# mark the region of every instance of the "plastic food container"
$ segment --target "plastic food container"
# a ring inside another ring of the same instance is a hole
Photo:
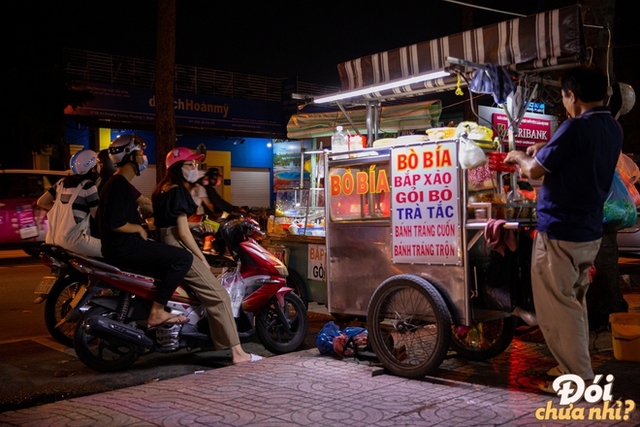
[[[625,361],[640,362],[640,313],[613,313],[608,317],[611,324],[614,357],[618,360]]]
[[[433,128],[426,130],[426,133],[429,138],[429,140],[433,141],[445,139],[450,139],[455,137],[456,127],[439,127],[437,128]]]
[[[486,154],[488,161],[487,165],[491,171],[496,172],[502,172],[511,173],[515,172],[516,166],[513,164],[508,164],[504,163],[504,159],[505,159],[508,153],[504,152],[490,152]]]

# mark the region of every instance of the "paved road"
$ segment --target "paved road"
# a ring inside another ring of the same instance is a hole
[[[49,335],[43,321],[44,304],[33,304],[35,297],[33,291],[41,278],[50,271],[37,259],[28,256],[21,251],[0,251],[0,325],[11,325],[0,329],[0,342],[4,342],[27,337],[39,337]]]
[[[231,356],[229,351],[202,351],[188,352],[184,350],[170,354],[152,354],[142,358],[126,371],[117,373],[99,373],[84,366],[77,358],[73,349],[61,345],[50,337],[43,322],[44,304],[35,305],[33,290],[42,276],[48,273],[48,269],[41,265],[39,260],[24,255],[22,251],[0,251],[0,324],[9,326],[0,329],[0,411],[23,408],[46,403],[173,378],[230,365]],[[322,312],[323,308],[312,303],[311,307],[309,335],[301,349],[315,348],[315,337],[320,328],[331,318]],[[245,350],[253,353],[272,356],[257,340],[243,343]]]

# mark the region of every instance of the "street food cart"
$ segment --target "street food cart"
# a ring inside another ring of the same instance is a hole
[[[499,263],[499,268],[516,271],[524,283],[528,272],[521,257],[510,255],[504,260],[490,255],[492,248],[484,237],[486,227],[492,223],[494,213],[502,216],[501,231],[511,232],[518,245],[530,251],[531,242],[528,235],[534,226],[534,206],[525,201],[514,203],[471,202],[466,171],[460,167],[458,156],[460,139],[430,141],[413,138],[398,138],[395,144],[352,152],[347,159],[328,153],[327,158],[327,284],[328,310],[333,314],[366,317],[370,341],[378,357],[391,372],[405,376],[421,376],[441,363],[450,345],[465,356],[480,360],[496,356],[506,349],[514,335],[516,323],[506,310],[494,309],[504,301],[492,301],[483,294],[485,287],[495,287],[496,274],[487,273]],[[500,283],[510,302],[518,300],[517,283]]]
[[[459,155],[464,136],[435,140],[419,134],[378,144],[377,109],[382,101],[458,88],[478,70],[488,73],[498,67],[517,76],[519,87],[503,105],[510,122],[501,136],[508,144],[508,150],[515,150],[515,139],[525,106],[541,88],[554,82],[542,74],[576,65],[584,59],[585,48],[580,6],[571,6],[353,60],[337,65],[344,92],[312,99],[310,103],[333,102],[344,111],[345,104],[366,105],[369,147],[347,154],[326,153],[325,167],[327,276],[327,307],[331,314],[366,317],[370,345],[386,369],[396,375],[420,378],[439,366],[450,347],[464,357],[479,360],[495,357],[507,348],[514,336],[516,321],[510,314],[516,304],[531,303],[527,290],[532,236],[535,226],[535,205],[519,195],[517,172],[509,171],[510,193],[504,194],[502,177],[508,165],[500,164],[502,145],[494,150],[497,194],[472,194],[468,170],[461,167]],[[504,87],[496,82],[493,95]],[[508,83],[512,78],[507,76],[501,82]]]

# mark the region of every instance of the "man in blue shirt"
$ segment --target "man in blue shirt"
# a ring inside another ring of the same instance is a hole
[[[607,78],[596,68],[582,66],[566,70],[561,80],[563,104],[570,118],[562,123],[548,144],[529,147],[526,152],[511,150],[504,162],[518,164],[523,174],[534,179],[544,176],[537,206],[537,232],[534,242],[531,273],[534,302],[538,323],[548,346],[559,365],[555,370],[556,374],[576,374],[588,383],[594,379],[589,352],[589,332],[586,301],[585,297],[589,286],[588,270],[592,266],[599,249],[603,233],[603,206],[611,186],[616,165],[622,146],[622,131],[607,107],[603,107],[607,91]],[[547,382],[539,387],[545,391],[555,393]]]

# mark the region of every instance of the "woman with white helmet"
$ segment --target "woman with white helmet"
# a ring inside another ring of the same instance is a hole
[[[130,182],[146,168],[147,160],[144,151],[146,144],[142,138],[135,134],[118,136],[109,145],[109,157],[118,168],[101,189],[98,213],[98,219],[102,244],[102,254],[107,261],[123,269],[151,276],[160,280],[156,281],[156,297],[148,318],[148,327],[157,327],[164,324],[185,323],[189,320],[181,315],[173,316],[165,310],[166,305],[175,290],[182,281],[191,266],[193,257],[189,251],[149,240],[146,229],[141,225],[137,207],[136,198],[139,193]]]
[[[97,155],[95,151],[86,149],[78,152],[70,159],[70,167],[74,175],[66,177],[53,186],[38,199],[37,204],[43,208],[49,211],[49,229],[45,239],[46,243],[55,244],[84,255],[97,257],[101,256],[101,241],[91,235],[89,226],[91,217],[95,217],[98,205],[98,193],[95,182],[98,177],[97,162]]]
[[[233,363],[253,362],[263,359],[259,356],[246,353],[241,346],[231,306],[230,296],[210,270],[210,266],[190,231],[189,219],[197,210],[198,206],[190,193],[191,186],[199,179],[197,163],[205,157],[201,154],[195,154],[185,147],[177,147],[167,154],[165,164],[167,169],[166,174],[156,186],[152,195],[154,214],[154,221],[160,241],[177,248],[187,248],[193,256],[193,261],[184,280],[194,291],[205,307],[213,342],[217,351],[230,348]]]

